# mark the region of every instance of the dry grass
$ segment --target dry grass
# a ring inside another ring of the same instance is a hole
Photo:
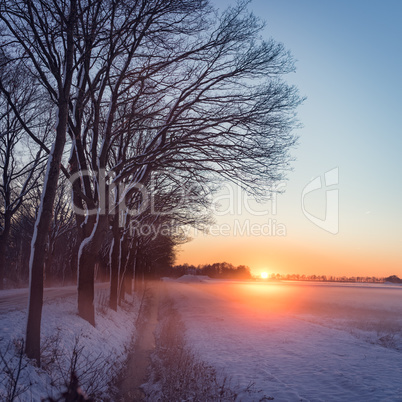
[[[113,364],[113,355],[93,354],[87,352],[82,344],[81,339],[82,335],[76,336],[72,350],[69,352],[62,347],[62,341],[59,331],[52,337],[46,339],[42,347],[42,369],[47,372],[51,380],[51,385],[60,392],[58,397],[49,397],[48,401],[89,400],[102,400],[104,394],[106,389],[110,389],[113,383],[113,379],[110,375]]]
[[[10,402],[15,400],[29,388],[29,386],[20,383],[21,376],[27,367],[28,363],[26,359],[24,359],[24,341],[22,340],[16,340],[9,342],[5,349],[0,351],[0,399],[4,401]]]
[[[355,321],[350,323],[350,331],[353,335],[370,343],[379,345],[388,348],[400,351],[402,350],[402,324],[396,320],[393,321],[387,320],[367,321],[361,320],[363,321]]]
[[[231,384],[230,379],[223,375],[219,375],[215,369],[201,360],[186,344],[183,334],[185,329],[178,313],[168,298],[161,302],[160,319],[156,335],[156,349],[152,357],[152,365],[149,381],[143,387],[147,400],[154,401],[230,401],[236,400],[237,394]]]

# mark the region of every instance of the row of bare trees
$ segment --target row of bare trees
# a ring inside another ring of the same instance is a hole
[[[187,264],[180,265],[176,265],[164,271],[164,275],[168,276],[179,277],[186,274],[207,276],[211,278],[224,279],[234,279],[245,280],[252,279],[252,275],[249,267],[242,265],[237,266],[237,267],[230,263],[224,262],[216,263],[196,266]]]
[[[184,239],[178,228],[188,225],[202,226],[208,223],[208,197],[218,178],[235,182],[258,198],[264,197],[271,184],[281,178],[289,162],[288,150],[294,143],[295,109],[301,101],[295,88],[284,83],[281,77],[294,69],[292,58],[281,45],[272,40],[264,41],[259,37],[263,24],[246,10],[245,2],[241,2],[220,14],[205,0],[0,0],[1,66],[0,76],[3,174],[2,236],[7,238],[10,224],[18,209],[41,189],[32,236],[29,264],[30,291],[26,343],[26,354],[40,362],[40,330],[45,264],[52,263],[52,226],[64,216],[70,216],[57,201],[66,197],[59,185],[68,178],[72,196],[76,262],[78,282],[78,313],[95,326],[94,295],[95,270],[100,261],[105,261],[105,243],[108,251],[108,268],[110,272],[110,306],[115,309],[131,275],[142,276],[156,266],[171,261],[173,247]],[[32,151],[19,160],[12,151],[19,147],[26,147]],[[64,229],[71,230],[71,220]]]

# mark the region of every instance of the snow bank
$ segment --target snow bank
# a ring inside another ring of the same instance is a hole
[[[176,280],[176,282],[183,283],[198,283],[210,281],[210,279],[208,276],[200,275],[184,275],[182,276]]]
[[[117,312],[112,311],[104,306],[97,306],[103,312],[96,315],[96,328],[76,315],[76,297],[69,297],[62,300],[56,300],[45,304],[43,308],[41,336],[42,340],[42,368],[37,368],[23,355],[21,359],[22,368],[18,385],[18,401],[38,401],[49,396],[58,398],[65,389],[64,381],[69,381],[69,371],[75,354],[77,358],[76,371],[82,388],[88,393],[95,395],[97,399],[110,399],[111,384],[122,368],[126,360],[127,350],[135,333],[135,324],[140,303],[133,299],[128,302]],[[12,383],[11,377],[16,375],[19,362],[18,353],[25,335],[26,312],[20,311],[13,311],[0,315],[0,351],[4,359],[0,359],[0,400],[5,400],[9,391],[9,387]]]

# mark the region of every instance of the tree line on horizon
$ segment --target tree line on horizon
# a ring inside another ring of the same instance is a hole
[[[184,275],[200,275],[207,276],[211,278],[220,279],[240,279],[244,280],[248,279],[252,279],[252,275],[249,267],[244,265],[234,266],[233,264],[225,262],[220,262],[222,263],[217,263],[201,265],[196,266],[187,264],[175,265],[164,271],[162,275],[176,278],[180,277]]]
[[[271,279],[283,280],[306,281],[311,281],[334,282],[341,282],[364,283],[382,283],[387,281],[390,282],[396,282],[395,280],[396,276],[391,276],[387,278],[382,277],[370,276],[345,276],[323,275],[319,275],[311,274],[313,275],[297,274],[277,274],[273,273],[268,277]]]
[[[211,278],[224,279],[262,279],[257,275],[252,275],[249,267],[244,265],[235,266],[231,263],[224,262],[219,263],[195,265],[186,263],[169,267],[160,272],[161,276],[165,276],[169,277],[178,278],[184,275],[205,275]],[[382,283],[386,282],[393,283],[402,283],[402,279],[395,275],[386,277],[366,276],[345,276],[323,275],[317,275],[313,274],[309,275],[301,274],[287,274],[271,273],[267,279],[272,280],[305,281],[336,282],[361,283]]]
[[[79,316],[95,326],[94,282],[98,273],[110,280],[109,306],[116,311],[123,294],[141,286],[145,278],[173,264],[175,247],[187,240],[180,228],[191,226],[201,230],[210,224],[211,195],[223,180],[234,182],[259,200],[265,198],[275,182],[282,179],[290,160],[289,151],[296,141],[293,131],[296,126],[295,111],[302,100],[294,86],[285,83],[283,76],[295,70],[293,59],[281,43],[260,39],[264,23],[247,11],[247,1],[241,1],[222,12],[216,11],[208,0],[28,0],[0,0],[0,287],[28,281],[30,290],[25,347],[26,354],[40,363],[40,332],[45,282],[77,280],[78,293],[77,308]]]

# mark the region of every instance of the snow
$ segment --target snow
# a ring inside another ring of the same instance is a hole
[[[118,312],[114,312],[105,306],[107,289],[98,294],[97,307],[96,328],[91,325],[76,315],[76,296],[55,299],[47,301],[43,307],[41,337],[42,363],[42,368],[37,368],[24,356],[22,362],[25,367],[22,371],[19,383],[19,389],[24,392],[15,400],[22,401],[38,401],[50,396],[56,398],[65,390],[64,381],[68,381],[69,377],[68,371],[70,367],[74,349],[78,352],[77,375],[83,390],[96,395],[98,400],[111,399],[111,384],[122,368],[126,360],[128,349],[135,335],[135,323],[138,315],[139,303],[135,296],[129,299]],[[0,315],[0,351],[5,360],[0,360],[0,400],[6,399],[8,379],[4,365],[4,361],[13,369],[18,365],[18,355],[17,350],[25,336],[26,311],[10,311]],[[21,289],[15,291],[7,290],[7,294],[15,295],[21,293]]]
[[[279,401],[402,401],[402,287],[385,284],[357,284],[285,282],[250,282],[217,280],[202,276],[186,275],[176,280],[166,279],[164,283],[185,325],[185,337],[188,345],[206,362],[231,379],[231,385],[238,394],[238,401],[274,400]],[[100,289],[96,302],[97,312],[95,329],[76,315],[76,295],[60,297],[62,290],[55,290],[59,297],[47,299],[43,308],[42,331],[42,369],[37,368],[23,356],[22,360],[23,368],[19,382],[20,395],[16,401],[34,401],[51,396],[56,399],[64,389],[74,349],[78,351],[77,373],[83,390],[101,400],[113,399],[111,385],[125,363],[138,316],[139,300],[132,300],[116,313],[105,306],[108,289]],[[6,400],[8,380],[4,362],[12,369],[18,366],[18,349],[25,334],[26,311],[1,311],[0,320],[0,366],[0,400]],[[24,290],[0,291],[0,297],[22,298]]]
[[[238,282],[213,280],[198,283],[186,276],[186,280],[166,281],[166,286],[185,324],[187,342],[207,363],[212,365],[219,371],[223,370],[242,391],[237,400],[248,401],[260,400],[264,397],[280,401],[389,401],[402,400],[402,291],[402,287],[375,285],[355,286],[340,284]]]
[[[196,275],[184,275],[177,279],[177,282],[184,283],[197,283],[204,282],[209,280],[211,279],[207,276],[201,275],[194,276]]]

